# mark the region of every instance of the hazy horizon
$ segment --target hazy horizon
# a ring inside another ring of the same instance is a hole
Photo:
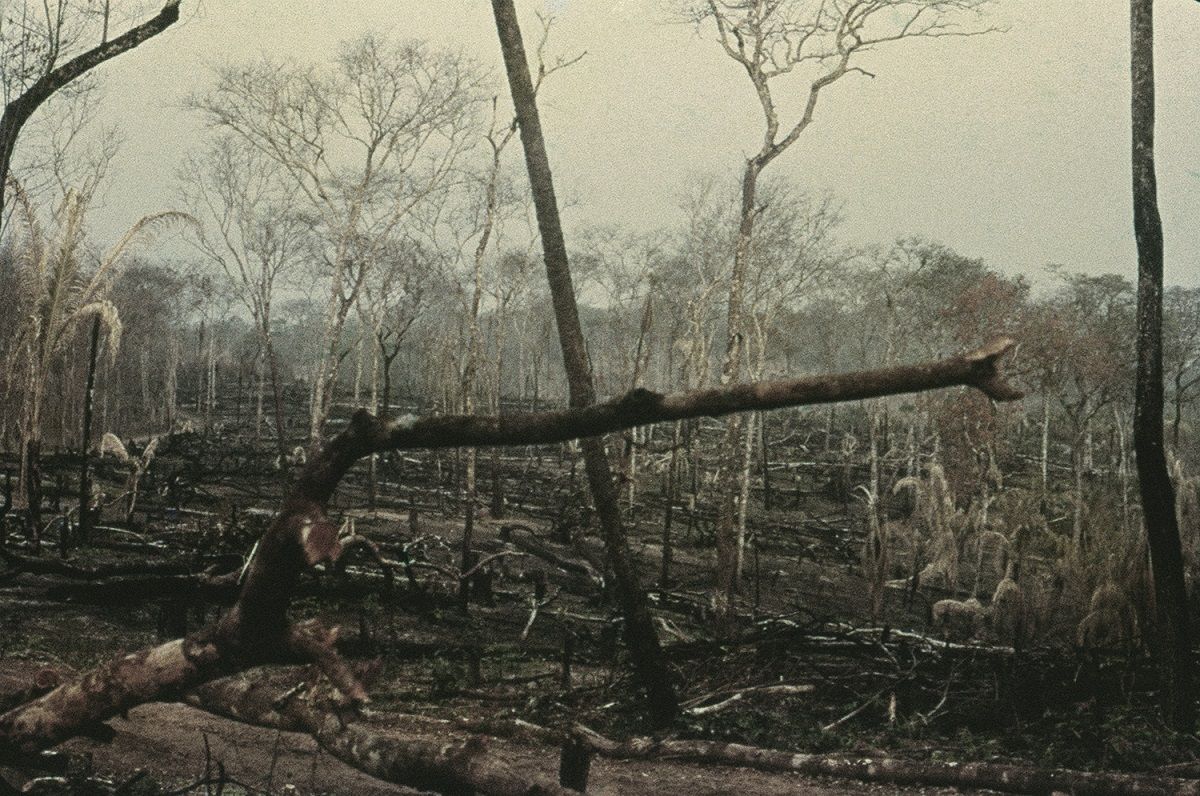
[[[861,63],[877,77],[850,76],[824,92],[813,126],[769,170],[812,193],[831,193],[845,206],[844,238],[851,244],[887,243],[901,236],[923,236],[1010,273],[1036,274],[1049,262],[1076,272],[1136,275],[1129,188],[1127,4],[1116,2],[1093,3],[1091,14],[1033,0],[999,0],[989,21],[1008,30],[978,37],[901,42],[869,55]],[[518,3],[531,38],[537,9],[555,13],[552,53],[587,56],[549,82],[540,100],[559,194],[573,203],[567,214],[571,229],[605,223],[644,231],[673,223],[679,198],[699,176],[718,174],[732,181],[762,133],[758,106],[743,72],[721,52],[710,31],[670,22],[663,3],[558,1]],[[145,214],[179,205],[173,177],[180,160],[200,145],[204,131],[198,115],[183,107],[184,97],[211,84],[211,64],[268,56],[320,61],[340,42],[369,31],[422,39],[463,52],[492,70],[498,93],[503,84],[490,7],[482,1],[326,3],[320,13],[274,0],[252,4],[184,0],[181,24],[100,70],[106,94],[100,122],[117,127],[126,141],[110,173],[103,207],[93,217],[102,243]],[[1191,2],[1158,6],[1158,159],[1160,200],[1167,239],[1167,283],[1198,284],[1200,166],[1193,135],[1200,117],[1200,48],[1193,47],[1200,17]],[[784,93],[783,119],[795,114]]]

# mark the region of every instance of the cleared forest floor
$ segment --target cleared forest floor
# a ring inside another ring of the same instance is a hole
[[[928,627],[929,596],[889,588],[882,623],[870,623],[867,590],[858,561],[864,527],[857,504],[829,487],[843,470],[811,451],[781,448],[773,511],[753,511],[740,634],[727,640],[712,637],[707,614],[711,564],[711,521],[677,506],[670,586],[658,584],[663,506],[653,475],[642,479],[629,512],[632,540],[687,711],[675,737],[728,741],[775,749],[934,761],[982,760],[1023,765],[1142,771],[1196,759],[1200,743],[1166,734],[1152,717],[1153,674],[1143,657],[1085,656],[1054,647],[1015,651],[995,644],[945,644]],[[368,556],[355,556],[345,571],[316,574],[303,584],[296,612],[342,626],[342,652],[381,662],[366,720],[378,731],[404,737],[465,738],[489,723],[517,719],[553,729],[580,723],[616,739],[645,732],[603,580],[604,563],[569,448],[556,448],[481,454],[474,544],[482,557],[493,556],[466,612],[460,607],[456,576],[464,510],[455,476],[463,464],[455,453],[404,455],[379,463],[374,509],[363,464],[345,482],[330,510],[377,544],[389,573]],[[186,435],[162,440],[129,528],[119,515],[125,471],[108,460],[101,466],[101,486],[111,501],[90,544],[67,559],[78,568],[128,564],[131,572],[98,577],[31,571],[31,550],[11,531],[0,579],[0,695],[19,691],[40,671],[74,672],[210,620],[233,592],[203,583],[208,575],[235,572],[276,509],[283,481],[267,446],[239,435]],[[226,778],[255,792],[405,793],[353,771],[318,751],[310,738],[231,722],[185,705],[154,703],[115,721],[111,743],[76,738],[63,748],[92,754],[97,770],[119,774],[143,767],[162,783],[179,788],[222,765]],[[949,793],[948,789],[913,790],[665,760],[593,759],[589,793]],[[490,742],[525,770],[556,774],[559,748],[511,737]],[[72,507],[73,458],[64,456],[46,461],[47,483],[64,485],[59,510]],[[489,492],[499,482],[504,492],[503,518],[489,516]],[[180,565],[183,575],[137,574],[139,564]],[[43,546],[57,542],[52,524]]]

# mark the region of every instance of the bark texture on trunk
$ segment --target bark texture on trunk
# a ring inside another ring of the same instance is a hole
[[[1137,469],[1154,583],[1159,642],[1156,646],[1162,671],[1164,708],[1171,723],[1180,731],[1191,731],[1196,722],[1196,697],[1192,665],[1192,632],[1184,576],[1184,565],[1175,506],[1175,495],[1166,460],[1163,436],[1164,395],[1162,354],[1163,258],[1163,230],[1158,208],[1154,152],[1155,96],[1153,41],[1153,0],[1131,0],[1132,160],[1134,226],[1138,255],[1137,365],[1133,430]]]
[[[544,252],[545,263],[567,376],[571,407],[586,407],[594,403],[595,393],[578,312],[550,167],[523,42],[512,0],[493,0],[493,9],[510,87],[519,124]],[[629,547],[618,504],[618,498],[603,440],[595,437],[583,440],[585,467],[604,538],[607,560],[613,573],[628,647],[640,685],[646,691],[650,716],[657,725],[669,724],[679,713],[678,699]]]
[[[81,460],[80,472],[78,516],[79,527],[78,538],[85,543],[89,540],[93,523],[93,518],[91,504],[92,494],[90,450],[91,446],[95,391],[95,376],[98,357],[101,325],[101,317],[97,314],[93,320],[89,343],[89,357],[84,399],[80,451]]]

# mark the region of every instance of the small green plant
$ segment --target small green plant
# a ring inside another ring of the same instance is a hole
[[[440,655],[433,659],[430,671],[430,693],[432,698],[439,699],[455,695],[460,691],[465,680],[465,674],[461,666],[456,662]]]

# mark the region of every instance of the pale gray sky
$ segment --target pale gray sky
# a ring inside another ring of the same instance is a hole
[[[851,243],[887,242],[898,236],[924,235],[1011,272],[1032,272],[1051,261],[1085,272],[1135,273],[1128,177],[1128,5],[1126,0],[998,0],[994,20],[1008,31],[983,37],[901,42],[862,61],[877,77],[850,76],[823,94],[815,124],[770,170],[790,177],[810,191],[833,193],[844,201]],[[589,52],[579,64],[555,76],[540,99],[559,190],[578,202],[571,212],[575,224],[613,223],[644,229],[673,220],[677,199],[698,174],[722,172],[731,176],[760,139],[761,120],[749,82],[706,33],[668,21],[658,0],[540,0],[518,3],[534,35],[532,11],[551,8],[559,19],[551,43],[555,53]],[[318,4],[276,0],[184,0],[182,24],[104,69],[108,100],[105,119],[122,127],[126,140],[98,221],[98,232],[114,234],[143,215],[174,204],[173,172],[201,134],[197,118],[181,106],[184,96],[208,85],[207,64],[263,54],[320,60],[340,41],[371,29],[460,49],[494,70],[498,88],[503,78],[487,0],[331,0]],[[1157,5],[1160,195],[1167,238],[1167,279],[1200,285],[1200,5],[1186,0],[1161,0]]]

